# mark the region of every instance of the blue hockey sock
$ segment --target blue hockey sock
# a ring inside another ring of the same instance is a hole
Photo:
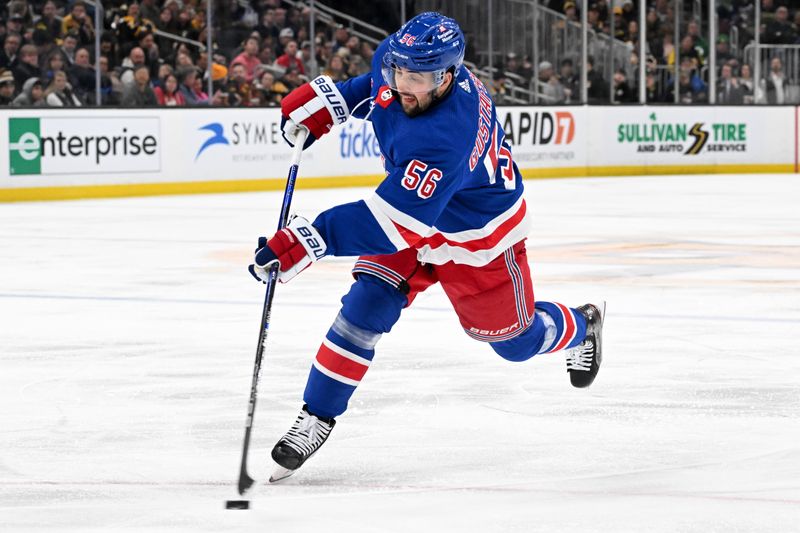
[[[383,333],[390,331],[399,318],[401,312],[407,301],[404,295],[386,283],[371,276],[361,275],[342,299],[343,306],[320,347],[310,372],[304,394],[304,400],[308,407],[309,412],[317,416],[335,418],[346,410],[348,402],[370,365],[375,353],[374,348]]]

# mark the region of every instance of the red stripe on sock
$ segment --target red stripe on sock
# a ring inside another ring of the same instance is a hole
[[[342,376],[356,381],[360,381],[368,370],[368,366],[358,363],[335,352],[324,345],[321,345],[316,358],[317,362],[330,371]]]

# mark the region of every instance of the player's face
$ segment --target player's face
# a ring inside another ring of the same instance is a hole
[[[405,113],[409,116],[416,116],[428,109],[432,103],[434,98],[442,95],[447,89],[452,78],[451,73],[446,73],[444,82],[436,88],[432,72],[415,72],[399,68],[394,70],[394,81],[401,105]]]

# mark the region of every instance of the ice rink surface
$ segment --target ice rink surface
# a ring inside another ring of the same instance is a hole
[[[510,363],[464,335],[440,287],[423,294],[379,345],[374,364],[325,447],[296,476],[278,486],[256,485],[250,511],[224,511],[224,499],[233,498],[264,289],[245,272],[258,234],[274,232],[281,193],[167,197],[0,205],[0,531],[257,532],[681,532],[800,531],[800,183],[796,175],[726,175],[529,181],[524,184],[536,226],[527,241],[537,297],[574,305],[607,299],[604,366],[591,390],[572,389],[561,353],[537,357],[525,363]],[[263,482],[272,467],[267,453],[296,417],[310,364],[347,288],[352,258],[328,258],[277,290],[250,455],[251,474]],[[310,217],[330,205],[369,196],[368,189],[297,190],[293,209]]]

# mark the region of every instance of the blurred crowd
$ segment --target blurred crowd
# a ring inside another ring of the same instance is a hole
[[[206,0],[139,0],[131,4],[121,0],[104,0],[100,30],[96,29],[93,3],[80,0],[10,0],[0,7],[0,105],[71,107],[96,104],[96,68],[100,73],[100,92],[102,105],[145,106],[213,105],[218,106],[276,106],[287,93],[319,72],[339,81],[368,72],[375,47],[335,21],[317,19],[314,36],[309,35],[309,8],[300,3],[277,0],[218,0],[214,3],[215,39],[210,56],[206,48]],[[753,0],[717,0],[718,36],[715,43],[709,43],[707,22],[691,14],[695,2],[685,1],[676,44],[674,0],[590,0],[586,17],[593,31],[630,46],[630,57],[607,68],[602,59],[590,57],[587,66],[589,103],[616,102],[638,102],[639,1],[646,1],[646,93],[648,102],[674,102],[689,103],[707,102],[710,96],[708,62],[711,45],[716,48],[717,70],[716,102],[725,104],[756,103],[796,103],[800,101],[799,54],[766,56],[759,81],[754,80],[752,57],[746,62],[744,47],[754,39],[755,6]],[[578,103],[581,70],[576,55],[553,57],[534,65],[530,57],[508,50],[502,65],[485,80],[498,103],[509,103],[510,86],[535,87],[542,103]],[[770,45],[800,44],[800,3],[787,0],[761,0],[760,43]],[[579,0],[541,0],[555,16],[553,24],[563,26],[580,22]],[[347,5],[351,12],[362,13],[374,25],[398,24],[379,14],[369,0],[351,0]],[[100,55],[95,58],[95,39],[100,42]],[[477,61],[474,49],[466,58]],[[207,93],[209,75],[214,89]]]
[[[685,2],[676,45],[675,40],[675,16],[673,0],[645,0],[646,4],[646,95],[648,102],[674,102],[676,84],[673,76],[677,69],[678,102],[687,104],[707,102],[709,98],[708,75],[710,46],[715,46],[717,70],[716,102],[723,104],[762,103],[798,103],[800,94],[795,67],[787,74],[787,62],[798,68],[798,54],[777,52],[763,57],[764,65],[758,84],[753,78],[753,58],[747,63],[744,56],[745,47],[754,40],[755,2],[751,0],[717,0],[717,37],[715,43],[708,43],[707,1],[702,2],[704,24],[692,15],[693,2]],[[613,90],[614,101],[621,103],[638,102],[639,28],[639,0],[590,0],[587,11],[587,21],[594,32],[612,37],[618,42],[628,43],[632,51],[629,60],[613,66],[610,82],[595,66],[594,57],[587,62],[589,103],[608,103]],[[761,45],[800,45],[800,2],[788,0],[761,0],[759,36]],[[572,57],[538,63],[536,86],[546,103],[575,103],[579,94],[579,71]],[[510,52],[492,80],[492,88],[497,100],[503,101],[511,78],[527,86],[533,79],[534,69],[530,58]],[[555,24],[577,24],[581,21],[580,3],[573,0],[549,0],[543,4],[561,17]]]
[[[96,104],[96,68],[100,73],[102,105],[151,106],[213,105],[218,106],[277,106],[287,93],[309,79],[309,74],[320,71],[339,81],[368,72],[374,48],[341,25],[317,23],[315,36],[309,36],[309,8],[297,8],[277,0],[255,0],[248,3],[235,0],[217,0],[212,17],[216,35],[210,58],[206,48],[206,0],[140,0],[137,4],[116,0],[103,0],[102,29],[96,29],[93,4],[79,0],[12,0],[0,8],[0,105],[70,107]],[[213,91],[207,94],[208,75],[212,77]],[[95,58],[95,41],[99,36],[100,54]],[[315,44],[315,58],[311,52],[311,38]]]

